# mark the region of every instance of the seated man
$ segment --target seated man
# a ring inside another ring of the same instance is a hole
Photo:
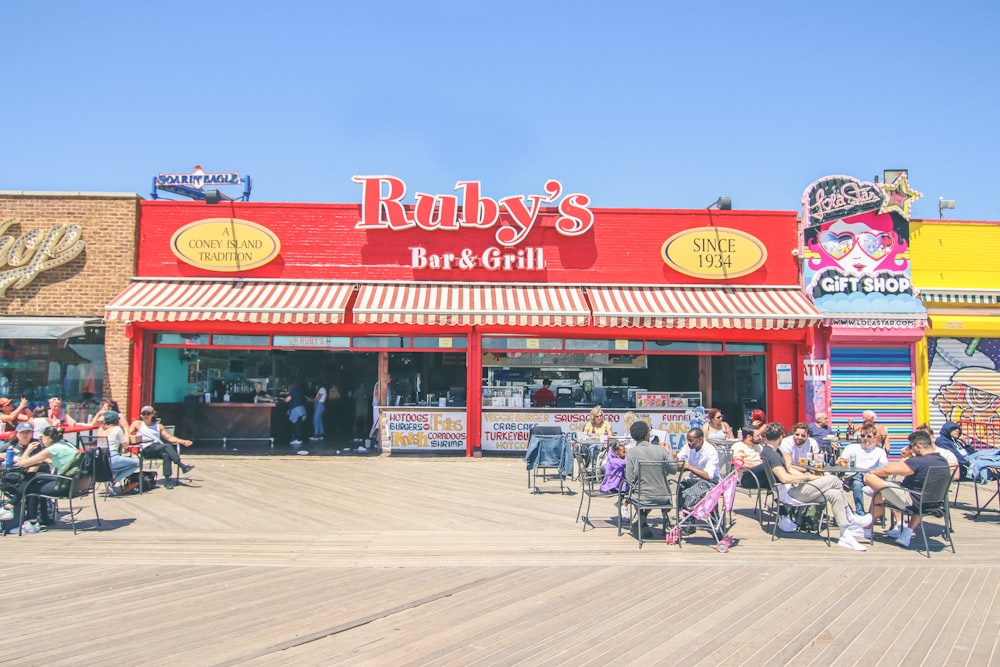
[[[649,425],[643,421],[635,421],[630,428],[630,435],[637,444],[626,452],[625,481],[631,491],[636,489],[639,478],[639,462],[668,462],[667,474],[676,473],[677,468],[670,453],[663,447],[649,443]],[[643,477],[641,488],[642,496],[640,500],[644,502],[670,504],[672,500],[666,475],[657,475]],[[651,531],[645,521],[648,510],[643,510],[631,530],[636,537],[642,529],[643,538],[651,537]]]
[[[681,483],[689,482],[688,486],[694,483],[699,479],[714,483],[719,480],[719,457],[718,452],[712,444],[706,442],[703,430],[697,427],[689,430],[686,443],[678,453],[678,458],[683,464],[683,469],[691,474]]]
[[[164,487],[173,488],[174,483],[172,479],[172,464],[177,464],[185,475],[196,466],[186,465],[181,461],[175,445],[179,444],[186,447],[193,444],[191,440],[185,440],[169,434],[156,417],[156,410],[151,406],[143,406],[140,412],[140,419],[136,419],[130,426],[129,435],[132,442],[141,445],[143,458],[152,459],[163,459]]]
[[[838,462],[868,471],[885,466],[888,462],[885,450],[876,446],[876,428],[872,425],[865,425],[861,426],[860,444],[854,442],[843,449]],[[865,473],[856,473],[847,480],[851,485],[856,514],[863,514],[865,501],[864,495],[865,481],[864,483]]]
[[[790,498],[803,502],[812,502],[825,501],[837,522],[840,529],[839,546],[864,552],[867,548],[856,541],[855,533],[871,525],[872,515],[857,515],[847,506],[843,494],[841,481],[833,475],[820,475],[788,469],[784,457],[776,450],[784,434],[783,426],[778,423],[769,423],[765,429],[765,444],[761,452],[761,456],[766,466],[770,467],[777,483],[788,485],[787,493]],[[779,525],[782,530],[793,531],[798,527],[786,516]]]
[[[874,470],[866,475],[865,482],[875,492],[873,515],[878,520],[884,513],[884,500],[890,502],[893,507],[904,508],[914,504],[914,497],[910,494],[910,490],[919,491],[922,487],[928,470],[935,467],[948,467],[948,462],[938,453],[930,435],[922,431],[915,431],[908,436],[911,457],[892,462],[881,468]],[[909,547],[915,529],[921,521],[920,516],[912,516],[904,528],[901,523],[885,534],[902,546]],[[889,475],[904,475],[901,483],[886,480]]]
[[[809,434],[809,427],[804,423],[798,423],[794,425],[792,435],[782,439],[778,448],[785,461],[786,467],[793,471],[806,472],[806,467],[800,463],[804,460],[808,461],[811,457],[819,454],[820,450],[818,443]]]
[[[31,410],[29,409],[27,400],[23,396],[15,407],[10,398],[4,397],[0,399],[0,423],[2,426],[1,430],[12,430],[21,423],[29,421],[32,416]]]

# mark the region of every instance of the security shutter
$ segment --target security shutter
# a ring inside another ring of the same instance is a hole
[[[831,417],[833,428],[845,429],[848,418],[852,420],[857,428],[863,422],[861,414],[864,410],[873,410],[878,415],[877,422],[885,426],[889,434],[890,454],[897,455],[907,442],[906,437],[913,431],[914,419],[915,392],[911,369],[911,346],[897,347],[831,347],[830,358],[831,398],[832,402]]]

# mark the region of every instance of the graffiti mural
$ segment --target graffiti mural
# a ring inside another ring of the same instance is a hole
[[[1000,346],[1000,339],[978,338],[928,338],[928,346],[931,410],[931,425],[936,434],[946,420],[962,424],[964,435],[974,447],[1000,447]]]

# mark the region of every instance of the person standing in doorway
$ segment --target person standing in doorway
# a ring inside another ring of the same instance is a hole
[[[305,434],[307,413],[305,405],[305,398],[301,387],[298,382],[293,382],[289,388],[288,394],[283,398],[288,405],[288,417],[293,429],[293,437],[289,444],[294,448],[301,446]]]
[[[385,405],[393,405],[394,399],[392,388],[392,375],[387,373],[384,383],[380,383],[376,380],[372,398],[372,409],[373,423],[369,435],[368,441],[357,448],[357,453],[364,454],[368,452],[367,445],[370,443],[375,448],[378,438],[380,429],[379,416],[379,391],[381,387],[384,391],[385,399]]]
[[[326,387],[321,383],[317,385],[315,396],[309,399],[313,404],[313,426],[314,434],[311,439],[322,440],[324,437],[324,428],[323,417],[328,393]]]

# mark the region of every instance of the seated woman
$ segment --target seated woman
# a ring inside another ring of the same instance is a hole
[[[840,452],[838,463],[846,465],[853,463],[853,467],[868,471],[883,467],[888,463],[885,449],[877,446],[878,434],[876,427],[870,424],[864,424],[860,430],[860,443],[851,443]],[[865,504],[864,489],[864,472],[858,472],[849,479],[855,506],[855,513],[864,514]]]
[[[738,461],[742,461],[742,468],[747,469],[761,464],[762,460],[760,456],[760,451],[761,445],[755,434],[755,429],[752,426],[740,428],[741,440],[733,444],[732,449],[732,457],[734,464]]]
[[[55,424],[75,425],[77,422],[69,413],[64,410],[61,398],[52,396],[49,400],[48,418]]]
[[[107,438],[108,447],[110,456],[110,463],[113,479],[110,489],[113,495],[121,495],[120,485],[129,475],[138,470],[140,464],[137,459],[123,455],[123,449],[127,447],[127,437],[121,424],[121,419],[118,411],[108,410],[103,413],[103,426],[98,431],[98,435]]]
[[[50,465],[55,474],[62,474],[77,457],[77,448],[63,440],[63,428],[56,426],[47,426],[41,435],[41,443],[33,442],[25,448],[24,453],[14,462],[19,466],[29,470],[46,464]],[[22,526],[11,528],[8,534],[32,534],[40,531],[38,523],[39,499],[33,496],[28,499],[25,509],[26,520]],[[54,494],[60,481],[54,479],[37,486],[34,491],[44,494]],[[24,493],[32,477],[24,480],[18,489],[18,496],[15,500],[16,507],[25,502]]]
[[[706,411],[708,421],[704,427],[705,439],[709,444],[723,444],[735,438],[731,427],[728,423],[723,421],[723,415],[720,410],[713,408]]]
[[[607,459],[605,463],[604,474],[600,487],[600,491],[606,493],[625,491],[624,476],[626,461],[626,447],[622,442],[609,448]]]
[[[596,406],[591,409],[590,414],[591,417],[584,427],[583,431],[584,435],[595,438],[612,436],[613,434],[611,426],[609,422],[605,421],[603,411],[600,406]]]

